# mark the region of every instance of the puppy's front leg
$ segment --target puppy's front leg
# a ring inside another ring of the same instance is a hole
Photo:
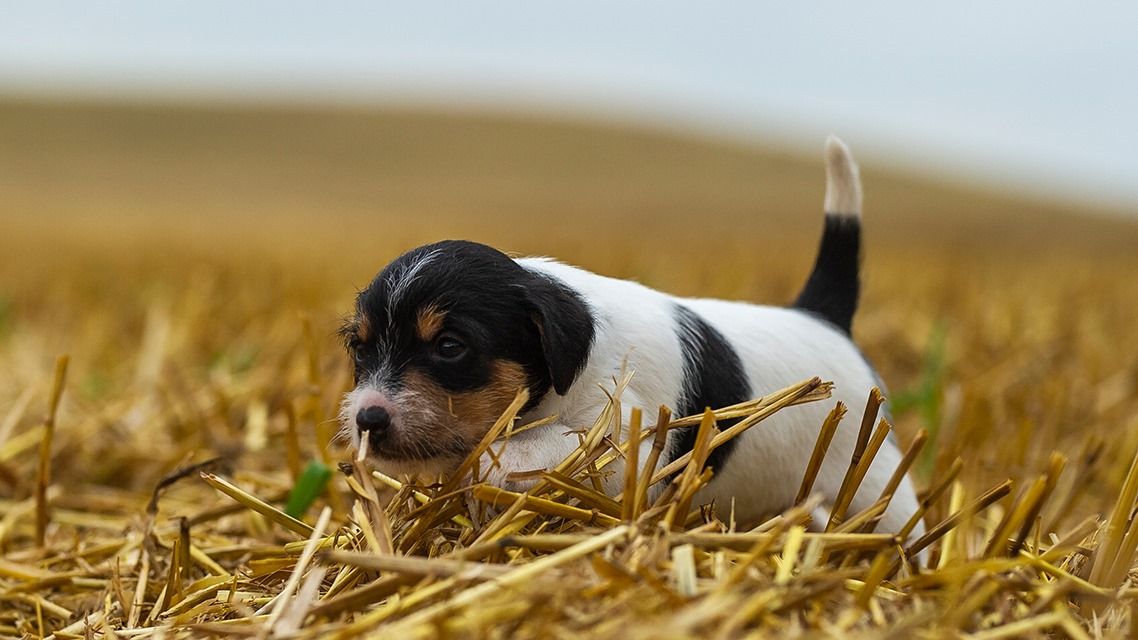
[[[479,464],[479,477],[475,479],[511,491],[524,491],[532,487],[541,477],[541,472],[552,470],[579,447],[580,441],[578,434],[564,424],[551,423],[513,435],[507,439],[493,443],[488,451],[481,456]]]

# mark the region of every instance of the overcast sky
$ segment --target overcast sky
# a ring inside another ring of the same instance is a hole
[[[1044,196],[1121,201],[1138,210],[1138,3],[960,0],[951,3],[887,2],[565,2],[509,1],[396,3],[203,0],[172,2],[133,0],[0,2],[0,92],[167,96],[212,99],[283,98],[308,101],[426,102],[543,110],[699,130],[721,136],[763,140],[816,149],[828,132],[843,136],[863,158],[916,171],[1033,190]]]

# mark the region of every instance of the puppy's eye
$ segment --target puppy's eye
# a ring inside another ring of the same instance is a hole
[[[359,340],[353,339],[348,342],[346,346],[348,351],[353,357],[357,357],[360,351],[362,344]]]
[[[357,341],[353,341],[348,346],[348,350],[357,369],[362,368],[365,363],[367,358],[366,353],[366,346],[364,343]]]
[[[438,357],[447,360],[456,360],[467,353],[468,347],[455,335],[451,333],[444,333],[438,337],[435,343],[435,352]]]

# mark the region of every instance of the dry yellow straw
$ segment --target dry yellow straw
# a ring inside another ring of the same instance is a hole
[[[439,604],[409,615],[383,631],[391,637],[418,637],[435,629],[432,623],[440,620],[452,612],[485,599],[496,591],[525,584],[529,581],[555,568],[577,560],[624,539],[630,531],[628,525],[615,527],[592,538],[556,553],[538,558],[496,579],[462,591],[453,597]]]
[[[346,564],[370,570],[403,574],[411,576],[436,578],[459,576],[465,579],[475,579],[484,580],[498,577],[512,570],[511,566],[474,563],[458,559],[366,554],[362,553],[338,551],[328,551],[320,554],[320,559],[325,562]]]
[[[714,436],[718,434],[714,415],[710,410],[706,410],[698,429],[689,460],[680,477],[672,483],[679,489],[680,497],[670,505],[664,520],[670,527],[677,522],[677,517],[684,515],[689,511],[690,503],[694,497],[695,489],[692,485],[704,470],[704,466],[711,451],[710,444]]]
[[[631,412],[629,423],[629,429],[625,459],[624,484],[622,495],[627,497],[623,500],[621,518],[626,522],[634,520],[639,516],[640,506],[638,499],[639,493],[637,485],[641,428],[641,409],[634,407]]]
[[[1007,496],[1011,491],[1011,481],[1005,481],[986,492],[960,511],[952,514],[944,520],[931,528],[922,536],[906,548],[906,554],[912,556],[920,552],[930,544],[971,516],[982,511],[992,504]]]
[[[810,459],[795,500],[795,504],[801,504],[809,496],[840,421],[846,413],[847,409],[843,403],[837,402],[834,408],[826,418],[820,430]]]
[[[203,471],[200,475],[205,481],[222,493],[232,498],[247,508],[292,531],[306,537],[312,535],[312,527],[290,516],[214,474]]]
[[[848,509],[860,487],[863,480],[890,431],[889,423],[882,419],[869,442],[862,449],[860,453],[856,452],[851,463],[851,468],[845,477],[843,484],[839,489],[835,506],[832,511],[827,528],[831,529],[837,527],[844,519]]]
[[[275,596],[274,600],[267,604],[253,615],[269,614],[264,627],[271,632],[277,631],[276,626],[296,593],[304,574],[307,570],[323,538],[325,529],[329,526],[332,512],[330,507],[324,507],[315,525],[300,557],[283,589]]]
[[[1037,524],[1039,515],[1058,483],[1058,479],[1067,462],[1066,456],[1054,451],[1050,457],[1048,470],[1043,479],[1042,486],[1039,490],[1031,492],[1017,505],[1017,517],[1020,524],[1020,530],[1009,551],[1009,555],[1015,556],[1023,547],[1029,532],[1033,525]]]
[[[594,510],[585,510],[527,494],[521,494],[486,485],[478,485],[472,488],[472,496],[494,506],[504,506],[520,502],[529,510],[539,513],[581,521],[587,523],[595,523],[610,526],[619,524],[619,519]]]
[[[831,530],[844,519],[847,510],[877,452],[887,435],[889,428],[888,424],[883,418],[871,439],[871,431],[881,405],[884,400],[876,386],[871,391],[868,397],[857,439],[852,453],[850,462],[838,492],[835,504],[826,528]]]
[[[882,513],[887,509],[897,489],[907,476],[912,465],[920,453],[928,437],[928,432],[924,429],[920,429],[914,437],[890,479],[885,486],[879,499],[885,503]],[[878,519],[874,519],[863,528],[864,531],[872,531]]]
[[[822,391],[826,393],[812,396],[818,401],[828,396],[830,389],[829,383],[823,383],[820,378],[814,378],[797,384],[765,397],[764,400],[770,399],[768,404],[757,410],[747,418],[714,436],[709,444],[709,452],[714,450],[726,442],[782,409],[810,396],[816,391]],[[684,468],[692,458],[693,452],[687,452],[677,458],[653,475],[651,483],[655,484]],[[678,421],[671,426],[675,428],[683,423]]]
[[[668,408],[661,406],[658,413],[658,417],[653,438],[653,443],[642,469],[637,483],[635,496],[636,510],[641,513],[648,505],[648,497],[652,482],[652,478],[660,457],[663,453],[667,443],[668,434],[671,428],[670,421],[671,413]]]
[[[625,507],[621,504],[603,494],[585,485],[581,482],[558,472],[557,471],[543,473],[542,477],[551,488],[579,501],[583,505],[614,517],[621,518]]]
[[[58,358],[47,412],[44,422],[44,434],[41,443],[35,495],[36,503],[36,523],[35,538],[37,546],[44,546],[47,526],[50,518],[47,496],[47,489],[51,481],[51,455],[57,413],[65,382],[69,358],[65,355]]]
[[[1088,579],[1093,585],[1116,589],[1130,569],[1138,541],[1138,536],[1129,534],[1135,527],[1135,522],[1130,519],[1138,496],[1138,453],[1135,453],[1121,491],[1101,536],[1099,543],[1091,555],[1091,569]]]

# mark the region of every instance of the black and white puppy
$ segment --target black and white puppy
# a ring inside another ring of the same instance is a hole
[[[508,474],[553,468],[578,446],[578,437],[570,431],[591,427],[608,399],[597,385],[609,386],[623,368],[635,372],[622,398],[622,407],[640,406],[650,416],[663,404],[679,417],[742,402],[815,376],[836,382],[835,397],[854,410],[862,408],[871,389],[881,384],[874,370],[850,338],[851,321],[858,302],[861,192],[857,169],[842,142],[827,140],[826,225],[814,270],[793,306],[783,308],[712,299],[677,298],[630,281],[608,278],[545,258],[514,259],[488,246],[466,241],[444,241],[413,249],[388,264],[358,296],[355,313],[342,331],[354,363],[356,388],[343,401],[342,425],[356,447],[365,436],[373,459],[387,473],[447,473],[465,458],[524,386],[531,398],[520,415],[523,423],[555,415],[555,422],[511,436],[488,480],[506,486]],[[830,402],[786,408],[715,451],[709,461],[715,477],[697,498],[734,510],[744,523],[791,506]],[[846,419],[838,429],[814,487],[833,502],[850,460],[858,429],[857,419]],[[901,457],[891,440],[880,450],[851,506],[849,514],[870,506],[880,495]],[[877,529],[896,533],[918,508],[913,488],[906,478]],[[661,466],[692,449],[696,432],[693,428],[672,430]],[[610,493],[619,492],[624,470],[617,464],[607,482]],[[646,440],[641,461],[652,444]]]

